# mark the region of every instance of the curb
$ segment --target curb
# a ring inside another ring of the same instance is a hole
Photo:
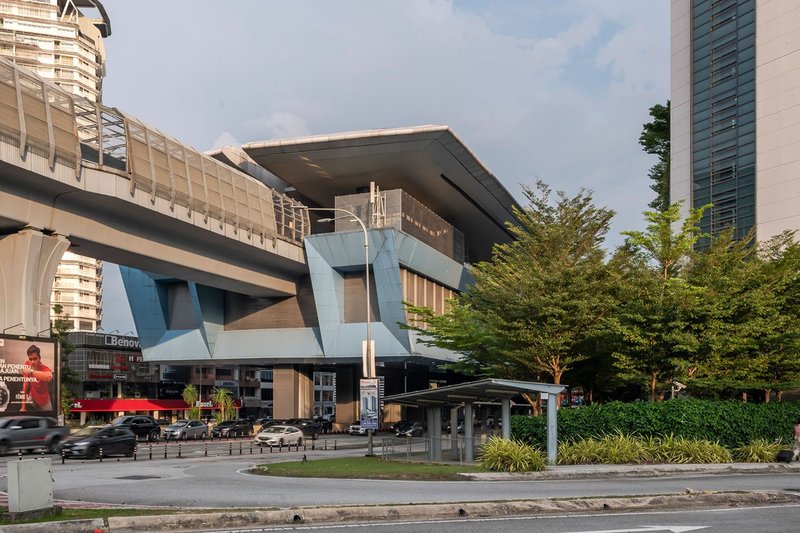
[[[79,520],[48,523],[48,530],[60,532],[94,531],[98,529],[106,533],[130,533],[204,529],[208,530],[244,527],[262,527],[272,525],[289,525],[335,523],[354,521],[391,522],[432,519],[458,519],[529,515],[565,512],[599,512],[659,509],[678,507],[731,506],[754,504],[800,503],[800,494],[778,491],[732,492],[687,492],[683,494],[631,497],[521,500],[498,502],[479,502],[374,506],[302,507],[260,511],[256,510],[209,513],[197,512],[169,515],[126,517],[110,517],[106,520]],[[33,524],[1,526],[0,533],[29,533],[42,530],[42,523]]]
[[[646,469],[639,465],[602,465],[595,468],[590,465],[582,465],[549,467],[546,471],[509,473],[503,472],[459,473],[458,475],[466,480],[481,481],[515,481],[585,479],[638,478],[664,477],[691,474],[714,475],[745,474],[768,474],[800,472],[800,463],[785,464],[781,463],[721,463],[700,465],[692,464],[661,464],[647,465]]]

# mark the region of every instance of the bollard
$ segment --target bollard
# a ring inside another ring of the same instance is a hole
[[[324,442],[324,451],[327,451],[327,439],[325,439]]]
[[[337,449],[337,442],[338,441],[334,440],[334,446],[333,448],[335,452]]]
[[[167,445],[165,442],[164,447],[164,459],[167,459],[168,457],[168,452]]]
[[[61,456],[62,464],[65,464],[65,451],[62,447],[61,452]]]
[[[149,458],[151,461],[153,457],[152,454],[152,444],[150,444],[149,447]]]
[[[240,440],[239,445],[239,455],[242,455],[242,443]]]
[[[263,454],[263,445],[259,445],[259,454]]]
[[[252,442],[250,442],[249,447],[249,454],[252,455],[253,453],[253,447]]]
[[[229,442],[229,455],[232,455],[232,442]]]
[[[21,447],[18,451],[18,459],[21,460],[22,460],[22,451]]]
[[[133,451],[133,460],[135,461],[137,460],[138,446],[135,445]]]
[[[208,455],[208,443],[204,443],[204,456],[207,457]]]
[[[44,448],[43,447],[40,451],[40,454],[41,458],[44,458],[44,454],[45,454]]]
[[[181,458],[182,455],[181,444],[179,441],[178,448],[178,458]]]
[[[102,464],[103,458],[103,449],[101,446],[99,449],[99,462],[101,462]]]

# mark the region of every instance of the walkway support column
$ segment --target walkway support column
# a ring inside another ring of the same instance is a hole
[[[43,331],[49,331],[51,293],[58,264],[70,245],[69,241],[61,235],[48,235],[35,228],[26,228],[16,233],[0,237],[0,329],[8,328],[10,334],[34,335]],[[11,329],[16,324],[20,325]]]
[[[552,394],[542,393],[542,396],[547,398],[547,459],[548,465],[555,465],[557,461],[557,402],[560,394]]]
[[[450,429],[451,427],[450,435],[451,457],[452,460],[459,460],[460,456],[458,446],[458,415],[459,407],[454,407],[450,409]]]
[[[503,439],[510,440],[511,435],[510,420],[510,399],[504,397],[501,401],[501,415],[502,437]]]
[[[429,448],[430,452],[429,456],[432,461],[441,461],[442,456],[441,443],[441,407],[437,406],[427,408],[428,439]]]
[[[465,429],[464,430],[464,460],[467,464],[473,462],[474,458],[474,443],[473,432],[474,428],[473,419],[473,403],[465,403],[464,410]]]

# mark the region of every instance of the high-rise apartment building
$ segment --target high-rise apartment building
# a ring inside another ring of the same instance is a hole
[[[713,204],[701,221],[701,230],[713,234],[732,225],[738,238],[755,228],[757,240],[763,241],[786,230],[800,230],[800,3],[793,0],[671,0],[671,201],[684,200],[686,208]]]
[[[1,0],[0,5],[0,54],[54,82],[69,93],[95,101],[101,101],[105,56],[103,38],[110,34],[110,24],[102,4],[96,0]],[[61,305],[63,316],[69,316],[73,323],[72,330],[95,331],[100,325],[102,313],[102,265],[101,261],[67,251],[64,256],[56,275],[51,298],[53,304]],[[87,16],[80,9],[98,11],[98,17]]]

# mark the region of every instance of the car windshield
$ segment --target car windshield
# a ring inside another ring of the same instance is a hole
[[[12,420],[12,419],[7,418],[5,419],[0,419],[0,428],[7,426]]]
[[[79,437],[89,437],[94,435],[104,428],[101,427],[93,426],[88,426],[90,427],[81,428],[72,435]]]
[[[284,426],[273,426],[267,429],[266,428],[266,433],[282,433],[287,432],[288,428]]]
[[[115,425],[125,425],[129,423],[132,419],[134,417],[128,416],[122,416],[117,418],[110,424]]]
[[[224,421],[220,423],[215,427],[219,428],[224,427],[228,427],[234,425],[235,422],[230,420],[226,421]]]
[[[186,426],[188,423],[188,421],[186,420],[177,420],[173,425],[172,423],[170,427],[172,427],[177,428]]]

